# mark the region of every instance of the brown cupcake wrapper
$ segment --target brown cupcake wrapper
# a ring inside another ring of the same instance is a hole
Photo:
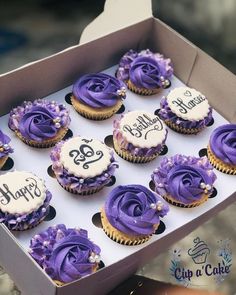
[[[164,120],[165,124],[170,128],[173,130],[178,132],[179,133],[191,135],[192,134],[196,134],[200,132],[204,129],[204,127],[200,128],[192,128],[186,129],[188,128],[183,128],[175,124],[169,120]]]
[[[29,146],[36,148],[48,148],[52,147],[58,142],[63,139],[66,134],[68,130],[68,126],[67,128],[62,128],[58,134],[53,138],[52,139],[48,139],[42,142],[38,142],[31,140],[29,140],[22,136],[20,132],[18,131],[15,132],[18,137],[26,144]]]
[[[6,162],[8,158],[8,154],[7,156],[5,156],[1,158],[0,159],[0,169],[3,167]]]
[[[119,110],[123,103],[122,104],[122,100],[119,100],[116,105],[112,106],[114,107],[109,107],[109,109],[104,108],[104,111],[99,111],[95,112],[93,108],[93,112],[92,114],[88,107],[81,105],[72,95],[71,100],[72,105],[77,112],[81,115],[87,119],[95,120],[98,121],[107,119],[111,117]]]
[[[176,201],[172,198],[170,197],[172,196],[163,196],[164,199],[169,203],[175,206],[182,208],[193,208],[199,206],[205,202],[207,201],[209,196],[207,195],[203,195],[202,199],[198,201],[191,204],[184,204]]]
[[[152,235],[136,237],[129,237],[128,235],[121,232],[113,227],[109,222],[106,217],[104,210],[102,208],[101,213],[101,219],[103,230],[108,237],[114,241],[120,244],[125,245],[131,246],[135,245],[139,245],[144,243],[150,239]]]
[[[160,154],[162,150],[158,153],[154,154],[153,156],[147,157],[143,156],[145,157],[135,156],[133,155],[127,151],[122,150],[118,145],[117,141],[115,139],[114,142],[114,148],[116,152],[119,156],[125,160],[126,160],[133,163],[145,163],[149,162],[153,160]]]
[[[74,194],[81,195],[90,195],[98,192],[103,189],[104,186],[96,187],[98,188],[93,188],[81,191],[75,190],[77,189],[72,189],[68,186],[65,186],[61,184],[58,180],[57,178],[57,180],[61,187],[65,189],[67,191]]]
[[[141,95],[148,96],[156,94],[160,92],[161,88],[153,89],[139,88],[134,85],[129,79],[126,84],[127,84],[128,89],[137,94]]]
[[[46,215],[42,218],[38,221],[38,222],[33,225],[27,225],[27,223],[25,223],[24,228],[25,229],[11,229],[11,231],[20,231],[18,232],[23,231],[35,228],[37,226],[42,222],[43,222],[44,218],[45,220]]]
[[[210,147],[210,145],[208,145],[207,150],[207,155],[210,162],[214,167],[215,168],[221,172],[225,173],[226,174],[232,175],[236,175],[236,165],[235,167],[227,164],[222,161],[215,156]]]

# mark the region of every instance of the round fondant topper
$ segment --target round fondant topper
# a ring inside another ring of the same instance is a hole
[[[74,137],[65,142],[61,149],[60,157],[62,165],[71,173],[78,177],[85,178],[94,177],[99,175],[108,168],[111,158],[110,150],[101,142],[99,140],[82,138],[83,137]]]
[[[133,144],[134,146],[144,148],[149,148],[154,147],[162,143],[165,138],[167,132],[161,119],[156,115],[143,111],[133,111],[124,115],[120,122],[120,130],[127,141]]]
[[[207,115],[209,111],[209,104],[205,96],[203,95],[199,92],[192,88],[186,87],[180,87],[172,90],[167,96],[167,101],[170,108],[172,112],[176,114],[179,117],[186,120],[193,121],[198,121],[204,119]]]
[[[4,175],[0,176],[0,211],[10,214],[28,214],[38,209],[43,204],[46,197],[46,188],[43,181],[32,173],[19,171],[15,171],[13,172],[9,172]]]

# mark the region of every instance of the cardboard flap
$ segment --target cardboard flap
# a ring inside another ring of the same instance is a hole
[[[137,23],[146,19],[152,17],[152,0],[106,0],[104,7],[104,11],[87,26],[84,30],[81,36],[80,40],[80,44],[86,43],[114,32],[118,30]]]

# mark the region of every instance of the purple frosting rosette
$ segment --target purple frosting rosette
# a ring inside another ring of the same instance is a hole
[[[161,162],[159,167],[155,169],[152,175],[152,180],[154,181],[155,187],[156,192],[165,197],[169,195],[178,202],[185,204],[190,204],[200,200],[204,194],[209,195],[213,192],[213,184],[216,180],[216,176],[211,165],[206,157],[198,158],[190,156],[178,155],[174,156],[169,158],[165,157]]]
[[[116,74],[117,78],[121,80],[127,82],[129,79],[136,87],[141,88],[152,89],[163,88],[168,87],[170,83],[169,79],[173,74],[173,67],[170,59],[166,58],[162,55],[158,53],[154,53],[148,49],[138,52],[131,50],[124,54],[120,61]]]
[[[11,153],[13,153],[13,150],[9,144],[11,140],[10,137],[9,137],[0,130],[0,158],[2,158],[9,155]]]
[[[89,106],[93,108],[98,108],[96,109],[102,108],[111,107],[115,105],[119,99],[125,99],[126,95],[126,88],[125,84],[121,81],[107,74],[101,73],[95,74],[88,74],[83,76],[73,85],[73,89],[72,91],[75,98],[82,103]]]
[[[111,225],[118,230],[123,233],[133,236],[142,236],[151,235],[155,231],[155,227],[160,223],[160,217],[164,217],[169,211],[169,207],[164,200],[154,193],[145,187],[141,185],[127,185],[121,186],[121,185],[113,189],[109,195],[105,203],[105,213],[108,220]]]
[[[20,132],[24,138],[38,142],[42,142],[43,140],[52,138],[57,135],[58,131],[62,128],[67,128],[70,123],[70,119],[68,111],[63,104],[59,104],[54,101],[48,101],[39,99],[33,102],[29,101],[25,101],[22,105],[15,108],[10,112],[10,116],[8,124],[10,129],[17,132]]]
[[[31,239],[29,253],[35,260],[46,272],[52,279],[64,283],[68,283],[90,274],[97,270],[100,259],[100,254],[101,250],[98,246],[88,239],[88,234],[86,230],[73,228],[68,228],[63,224],[58,224],[58,225],[50,227],[36,235]]]
[[[210,138],[210,147],[212,151],[215,156],[226,164],[236,166],[236,124],[226,124],[220,126],[214,130]]]

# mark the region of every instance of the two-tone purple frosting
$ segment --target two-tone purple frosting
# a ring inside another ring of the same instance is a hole
[[[13,153],[13,150],[9,144],[11,140],[10,137],[9,137],[0,130],[0,158],[2,158],[10,154],[11,153]]]
[[[161,162],[158,168],[154,170],[154,171],[151,177],[155,185],[155,189],[157,193],[164,197],[169,195],[170,196],[177,201],[186,204],[190,204],[201,199],[204,194],[209,195],[213,192],[213,185],[216,179],[216,176],[211,165],[206,157],[198,158],[190,156],[180,155],[178,154],[174,156],[169,158],[165,157]]]
[[[167,121],[165,120],[172,122],[172,123],[177,125],[182,128],[189,129],[194,128],[201,129],[207,126],[211,121],[213,117],[212,116],[212,107],[209,107],[209,111],[206,117],[201,120],[195,121],[197,120],[186,120],[178,116],[174,113],[173,113],[168,104],[167,99],[166,97],[163,97],[160,102],[160,108],[159,115],[162,120]]]
[[[210,147],[215,156],[226,164],[236,166],[236,124],[226,124],[220,126],[213,131],[210,138]]]
[[[67,228],[64,224],[59,224],[43,231],[33,237],[30,242],[30,254],[52,279],[64,283],[68,283],[90,274],[96,270],[100,261],[100,254],[101,250],[98,246],[88,239],[88,234],[86,230],[81,229]]]
[[[160,222],[160,217],[164,217],[169,211],[169,207],[164,200],[154,193],[145,187],[141,185],[126,185],[122,186],[120,185],[111,191],[106,200],[104,208],[106,216],[110,224],[115,228],[121,232],[127,234],[131,236],[144,236],[149,235],[153,233]]]
[[[121,81],[107,74],[101,73],[95,74],[88,74],[83,76],[74,83],[72,92],[75,98],[80,102],[91,107],[96,109],[110,107],[114,106],[117,102],[117,101],[121,99],[125,99],[126,95],[126,88],[125,84]]]
[[[151,89],[164,88],[170,84],[169,80],[173,73],[173,67],[170,59],[167,59],[162,55],[158,53],[153,53],[148,49],[138,52],[131,50],[124,54],[119,63],[118,69],[116,73],[117,78],[121,80],[127,82],[129,79],[136,87],[141,88]]]
[[[10,129],[16,132],[20,132],[24,138],[38,142],[42,142],[44,140],[52,138],[63,128],[69,127],[70,121],[69,113],[64,104],[59,104],[54,101],[49,101],[38,99],[33,102],[29,101],[25,101],[22,105],[15,108],[10,112],[10,116],[8,124]]]
[[[91,189],[95,189],[99,187],[103,186],[107,184],[111,181],[111,176],[114,176],[115,170],[119,167],[118,162],[116,162],[114,157],[114,153],[112,149],[110,149],[111,158],[110,163],[105,171],[101,174],[94,177],[86,178],[79,177],[71,173],[65,168],[61,162],[61,158],[60,153],[61,153],[61,149],[65,141],[60,141],[52,150],[50,155],[52,162],[52,168],[57,177],[58,182],[67,187],[69,186],[71,189],[76,190],[82,192]]]
[[[0,222],[4,224],[11,230],[23,230],[36,226],[39,222],[43,220],[46,215],[47,217],[47,215],[49,211],[49,206],[52,196],[52,195],[47,189],[46,194],[46,196],[43,204],[36,210],[28,214],[11,214],[0,211]]]

